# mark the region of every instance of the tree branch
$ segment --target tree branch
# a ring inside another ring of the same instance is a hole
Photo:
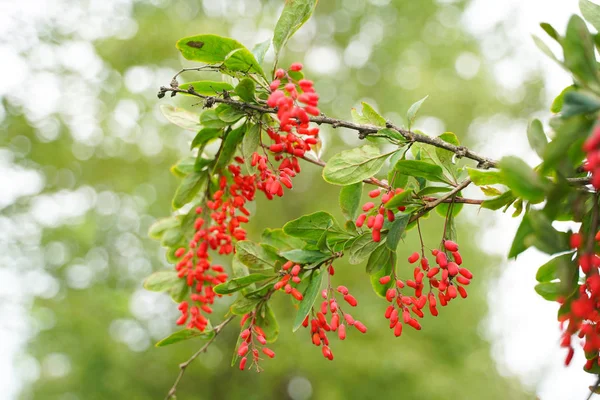
[[[409,221],[409,223],[413,222],[417,220],[425,214],[436,207],[440,204],[446,202],[453,203],[451,202],[457,203],[457,197],[452,201],[452,197],[472,183],[470,179],[467,178],[451,191],[446,193],[443,197],[438,198],[431,202],[426,204],[420,211],[414,214]]]
[[[173,385],[167,394],[165,400],[173,399],[176,393],[177,387],[184,374],[187,367],[202,353],[206,351],[216,338],[224,327],[236,317],[233,315],[214,328],[214,335],[204,346],[191,356],[188,360],[183,363],[179,364],[180,371]]]

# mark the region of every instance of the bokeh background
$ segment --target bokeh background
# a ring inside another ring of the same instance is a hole
[[[151,222],[170,213],[170,199],[178,183],[168,168],[188,151],[191,134],[168,124],[157,107],[180,100],[156,99],[156,92],[185,62],[173,45],[180,37],[204,32],[233,37],[250,47],[270,37],[283,0],[0,0],[0,399],[156,399],[164,397],[177,372],[177,367],[203,343],[191,341],[159,349],[152,345],[175,330],[176,307],[167,296],[142,290],[141,281],[153,271],[167,267],[161,248],[145,236]],[[237,332],[228,329],[188,370],[178,390],[179,399],[369,399],[374,398],[437,399],[583,399],[593,378],[580,371],[581,357],[569,368],[563,368],[554,306],[537,297],[533,291],[535,268],[544,262],[544,256],[531,250],[512,263],[503,260],[518,221],[504,215],[466,207],[459,219],[459,238],[465,263],[476,273],[468,299],[443,310],[438,318],[425,318],[422,332],[406,330],[401,339],[394,339],[382,316],[386,303],[374,295],[362,268],[339,263],[335,281],[347,285],[362,303],[354,314],[370,327],[367,335],[350,334],[346,341],[333,343],[336,361],[326,362],[304,332],[290,333],[294,311],[286,301],[275,302],[275,310],[282,328],[275,359],[264,363],[265,371],[257,375],[228,367]],[[525,128],[531,114],[547,119],[550,101],[570,80],[535,49],[529,35],[541,21],[552,22],[563,32],[568,16],[577,11],[577,0],[470,0],[321,0],[313,18],[291,40],[283,62],[302,61],[321,96],[321,109],[332,116],[350,118],[350,109],[365,100],[399,125],[409,104],[429,94],[415,127],[433,135],[452,130],[467,144],[494,158],[515,153],[535,163],[535,155],[527,150]],[[307,165],[295,184],[295,193],[273,202],[257,201],[250,237],[257,238],[264,227],[278,227],[290,219],[321,208],[341,217],[337,204],[338,189],[324,184],[316,167]],[[344,147],[361,144],[352,132],[324,128],[324,160]],[[425,237],[433,243],[439,241],[441,218],[431,218],[425,225]],[[415,235],[409,235],[399,254],[402,261],[417,246]],[[215,313],[215,322],[227,311],[227,298]]]

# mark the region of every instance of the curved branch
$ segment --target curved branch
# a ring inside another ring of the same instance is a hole
[[[201,353],[205,352],[208,348],[213,342],[224,327],[237,316],[233,315],[214,328],[214,335],[204,346],[191,356],[188,360],[184,362],[179,365],[180,370],[178,375],[173,385],[167,394],[165,400],[173,399],[176,393],[177,387],[184,374],[186,369]]]

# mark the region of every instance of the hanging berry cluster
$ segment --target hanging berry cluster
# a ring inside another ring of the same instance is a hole
[[[320,112],[317,107],[319,98],[313,87],[313,82],[306,79],[295,80],[289,73],[302,71],[302,63],[293,63],[288,71],[279,68],[275,73],[275,78],[270,85],[271,92],[267,101],[268,106],[277,109],[278,129],[267,128],[266,132],[272,143],[266,148],[274,154],[274,160],[280,163],[276,170],[270,164],[268,155],[262,155],[256,152],[252,155],[251,166],[257,166],[259,173],[258,189],[264,192],[270,200],[274,195],[282,197],[284,188],[292,189],[292,179],[301,169],[297,158],[303,158],[306,152],[311,151],[313,146],[318,143],[319,127],[311,127],[309,115],[318,116]]]
[[[408,257],[408,262],[413,265],[421,258],[420,265],[415,267],[413,273],[413,279],[403,281],[396,276],[395,268],[390,275],[381,277],[379,281],[381,285],[389,285],[393,280],[394,284],[386,290],[386,300],[390,303],[385,312],[385,318],[390,321],[390,329],[394,329],[394,335],[398,337],[403,333],[403,323],[408,325],[417,330],[421,330],[421,326],[417,318],[424,318],[423,310],[428,303],[431,316],[438,316],[437,302],[435,292],[441,306],[445,306],[453,299],[457,298],[458,294],[463,298],[467,298],[467,293],[464,287],[470,283],[472,275],[468,269],[460,267],[462,260],[456,242],[446,240],[443,244],[444,250],[433,249],[432,253],[435,257],[436,267],[430,268],[428,260],[422,252],[422,258],[417,251]],[[413,295],[406,294],[404,290],[409,288],[415,291]],[[451,254],[453,261],[449,261],[447,253]]]
[[[384,213],[390,223],[396,219],[393,211],[384,207],[384,205],[396,195],[405,191],[401,188],[398,188],[394,190],[390,189],[384,193],[378,206],[373,202],[368,202],[363,205],[362,210],[365,212],[359,215],[356,221],[356,226],[360,228],[366,223],[367,228],[371,229],[373,241],[377,242],[381,241],[381,233],[385,220]],[[369,192],[369,197],[374,198],[378,198],[382,193],[382,189],[376,189]],[[400,205],[397,209],[400,211],[405,211],[406,207]]]
[[[239,366],[240,370],[244,370],[246,368],[249,354],[252,358],[252,362],[250,366],[254,365],[258,373],[260,370],[259,364],[260,358],[260,352],[270,358],[275,358],[275,352],[266,346],[267,342],[267,338],[262,328],[256,324],[257,312],[253,311],[243,316],[240,322],[242,329],[240,333],[240,343],[236,349],[237,354],[240,358]]]
[[[564,311],[558,316],[562,328],[564,329],[561,342],[562,347],[569,348],[565,361],[565,365],[569,365],[574,355],[574,349],[572,337],[576,336],[581,340],[581,344],[586,354],[587,361],[584,367],[588,371],[595,367],[600,366],[600,314],[597,309],[600,302],[600,258],[598,254],[586,252],[583,237],[580,233],[573,233],[570,239],[571,248],[578,250],[577,262],[581,273],[585,276],[585,280],[581,283],[573,297],[568,299],[559,298],[558,302],[562,304]],[[600,241],[600,231],[594,237],[596,242]]]
[[[334,356],[329,344],[329,339],[326,332],[337,332],[338,339],[343,340],[346,338],[346,325],[353,327],[363,334],[367,332],[367,327],[361,322],[353,318],[351,314],[343,311],[341,305],[336,298],[336,292],[340,295],[347,304],[352,307],[356,307],[358,303],[355,297],[350,294],[348,288],[344,286],[338,286],[335,291],[331,285],[331,278],[335,272],[332,264],[327,267],[328,279],[327,288],[320,293],[323,299],[319,310],[312,308],[310,314],[306,316],[302,324],[306,328],[310,327],[310,334],[312,342],[315,346],[322,346],[322,352],[324,357],[329,360],[333,360]],[[332,313],[328,322],[327,313]]]

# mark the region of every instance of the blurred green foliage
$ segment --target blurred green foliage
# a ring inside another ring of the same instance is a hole
[[[101,103],[97,123],[105,134],[102,144],[85,144],[95,150],[90,158],[74,157],[73,148],[79,145],[63,123],[57,140],[41,141],[19,107],[4,103],[9,113],[1,125],[0,146],[10,147],[15,137],[24,136],[31,140],[31,150],[15,162],[44,171],[46,178],[45,194],[88,185],[98,193],[114,193],[117,205],[107,212],[100,203],[109,197],[98,197],[97,205],[74,223],[44,230],[40,247],[59,242],[67,246],[70,256],[59,267],[47,270],[60,281],[61,289],[55,297],[35,300],[34,310],[52,310],[56,324],[34,336],[26,350],[41,361],[50,353],[66,354],[71,363],[70,374],[56,378],[42,372],[38,380],[22,389],[22,399],[162,399],[175,379],[178,365],[203,344],[197,340],[163,348],[149,347],[172,329],[177,315],[174,303],[161,314],[156,298],[169,305],[165,296],[146,293],[141,287],[142,278],[151,271],[135,263],[142,258],[156,271],[166,266],[158,244],[146,238],[146,229],[154,219],[168,215],[178,179],[169,174],[169,167],[184,154],[190,135],[175,127],[158,124],[157,104],[192,103],[192,99],[157,100],[153,89],[132,94],[123,83],[129,69],[139,66],[176,72],[183,64],[173,44],[181,37],[201,33],[213,33],[232,37],[232,33],[274,28],[280,1],[226,2],[233,17],[207,16],[199,0],[161,1],[161,8],[141,1],[134,4],[133,15],[138,26],[137,33],[129,39],[105,38],[92,43],[109,73],[96,94]],[[374,295],[363,267],[338,263],[335,283],[348,286],[361,303],[354,314],[370,328],[367,336],[350,332],[345,342],[333,342],[334,362],[325,361],[304,330],[290,333],[295,312],[286,300],[274,303],[283,333],[274,347],[278,357],[264,364],[264,373],[241,372],[228,365],[237,335],[236,329],[226,329],[213,346],[189,368],[178,390],[178,399],[365,399],[391,396],[407,399],[516,399],[529,397],[518,383],[499,374],[490,356],[490,345],[482,336],[481,322],[485,316],[489,260],[471,244],[474,227],[458,217],[461,250],[466,265],[476,274],[467,299],[441,310],[439,318],[425,317],[422,331],[406,330],[401,339],[394,338],[383,315],[387,303]],[[376,34],[369,61],[361,68],[340,67],[339,73],[324,75],[308,72],[323,97],[321,108],[325,113],[349,120],[351,108],[364,99],[375,102],[379,111],[399,123],[411,103],[429,94],[420,114],[437,116],[468,145],[467,131],[472,120],[502,112],[515,117],[527,116],[539,107],[539,82],[528,82],[523,100],[507,105],[496,97],[497,87],[484,63],[476,77],[467,81],[458,76],[453,65],[458,54],[467,51],[478,54],[477,41],[462,30],[459,18],[464,2],[440,5],[432,0],[410,1],[395,0],[384,6],[374,6],[370,1],[321,1],[308,28],[301,30],[289,44],[282,64],[303,60],[308,46],[331,46],[340,54],[357,35]],[[249,238],[257,238],[265,227],[280,227],[289,220],[322,208],[343,220],[337,203],[339,188],[323,182],[319,168],[307,164],[295,183],[295,191],[281,200],[269,202],[259,196]],[[108,266],[84,289],[69,287],[68,266],[90,258],[90,251],[103,254]],[[134,141],[121,138],[119,126],[109,123],[119,103],[128,98],[139,108],[139,131]],[[351,131],[324,129],[327,139],[324,160],[348,145],[340,137],[358,144]],[[156,127],[163,147],[158,154],[149,155],[140,150],[148,127]],[[423,227],[426,239],[438,244],[442,219],[433,215]],[[399,250],[400,263],[418,246],[416,235],[410,234]],[[4,211],[12,216],[26,210],[32,198],[24,198]],[[72,170],[75,182],[65,185],[56,176],[61,169]],[[213,322],[218,322],[227,310],[227,298],[214,313]],[[233,5],[242,4],[260,8],[244,16]],[[265,38],[235,37],[249,47]],[[135,210],[134,223],[126,223],[127,210]],[[408,80],[416,84],[411,89],[397,84]],[[205,75],[190,74],[189,81]],[[299,376],[310,381],[311,390]],[[126,331],[138,334],[127,339]],[[400,76],[411,72],[419,76]]]

